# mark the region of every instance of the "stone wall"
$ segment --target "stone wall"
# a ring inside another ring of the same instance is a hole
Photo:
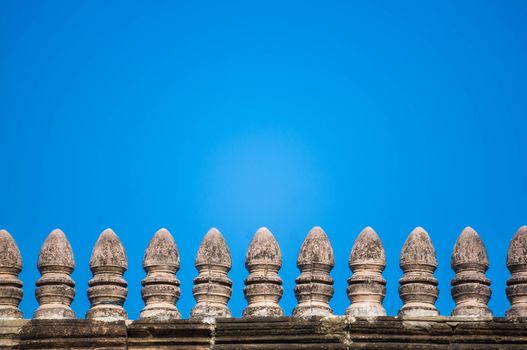
[[[215,349],[219,350],[234,349],[259,350],[294,349],[298,350],[335,349],[380,349],[384,350],[421,349],[479,349],[483,350],[502,349],[527,349],[527,320],[499,318],[484,320],[455,317],[414,317],[404,318],[383,316],[368,318],[345,316],[300,318],[282,317],[230,318],[175,320],[169,322],[155,321],[121,321],[107,322],[88,320],[18,320],[0,321],[0,349],[155,349],[196,350]]]
[[[14,240],[6,230],[0,230],[0,349],[64,349],[68,348],[131,349],[446,349],[527,349],[527,225],[519,229],[510,242],[506,265],[510,272],[506,293],[511,304],[504,318],[495,318],[487,305],[491,294],[491,281],[485,276],[489,265],[486,250],[478,234],[471,228],[464,229],[457,240],[452,254],[451,265],[455,272],[451,292],[456,305],[451,316],[440,316],[435,304],[438,294],[438,282],[434,275],[437,265],[435,251],[427,232],[419,227],[411,232],[401,251],[400,264],[403,274],[400,280],[399,294],[404,303],[396,316],[387,316],[383,304],[387,284],[382,274],[386,263],[384,248],[378,235],[369,227],[361,232],[353,245],[349,260],[351,272],[347,292],[351,303],[343,316],[334,316],[329,303],[333,294],[333,280],[330,275],[334,262],[333,250],[327,236],[319,226],[311,230],[301,246],[297,262],[300,273],[296,280],[295,294],[298,302],[290,317],[286,317],[279,303],[283,292],[279,271],[282,263],[280,248],[270,231],[265,228],[258,229],[246,254],[247,277],[244,291],[248,303],[240,319],[233,318],[227,305],[233,289],[229,275],[232,261],[228,247],[220,232],[213,228],[206,234],[198,251],[195,263],[198,273],[194,281],[193,293],[196,300],[189,320],[182,320],[176,305],[180,295],[180,283],[176,276],[180,266],[179,253],[174,239],[167,230],[161,229],[152,238],[142,261],[146,274],[142,282],[143,309],[138,321],[129,321],[123,305],[127,295],[127,283],[123,276],[127,266],[127,255],[117,235],[110,229],[105,230],[96,242],[90,261],[93,277],[89,282],[88,295],[91,305],[84,319],[76,319],[70,306],[75,296],[75,282],[70,278],[75,265],[72,249],[64,233],[59,230],[52,231],[42,246],[38,261],[41,277],[36,283],[36,297],[39,303],[32,320],[23,320],[18,306],[23,297],[22,284],[18,276],[22,269],[21,255]]]

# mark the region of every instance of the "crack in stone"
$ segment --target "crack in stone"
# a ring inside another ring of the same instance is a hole
[[[209,342],[210,346],[209,349],[212,350],[215,348],[216,332],[216,319],[213,317],[204,317],[202,321],[203,323],[208,325],[211,333],[210,334],[210,338]]]

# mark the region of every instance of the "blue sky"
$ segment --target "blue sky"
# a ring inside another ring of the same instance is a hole
[[[519,227],[527,223],[526,139],[527,115],[527,2],[512,1],[485,1],[397,2],[385,1],[147,2],[0,2],[0,226],[12,233],[23,255],[24,299],[20,306],[28,318],[37,307],[33,286],[39,276],[36,263],[41,244],[52,229],[61,228],[71,241],[77,265],[74,273],[77,295],[72,307],[80,318],[90,306],[85,292],[91,275],[87,262],[99,233],[109,226],[120,236],[129,257],[129,295],[125,305],[134,320],[143,306],[140,294],[143,252],[154,232],[163,226],[170,230],[180,248],[182,295],[177,305],[185,318],[194,304],[191,281],[195,277],[194,258],[203,235],[214,225],[224,234],[233,255],[233,294],[229,307],[239,317],[246,304],[243,294],[244,257],[251,238],[260,226],[267,226],[279,241],[284,257],[281,273],[285,290],[281,304],[289,315],[296,302],[293,291],[298,249],[311,226],[322,225],[332,242],[336,259],[335,294],[330,305],[341,315],[349,304],[346,294],[349,252],[357,234],[368,224],[378,231],[387,253],[385,308],[393,316],[401,305],[398,293],[399,251],[414,226],[423,226],[429,233],[437,251],[440,294],[437,305],[442,315],[449,315],[454,305],[450,295],[450,255],[457,236],[465,226],[472,226],[480,235],[488,250],[493,294],[489,304],[495,315],[503,315],[508,306],[504,287],[509,274],[505,265],[507,244]]]

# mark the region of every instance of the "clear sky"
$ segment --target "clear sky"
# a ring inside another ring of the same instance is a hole
[[[279,241],[284,257],[281,273],[285,289],[281,304],[289,315],[296,302],[293,291],[298,250],[310,227],[321,225],[332,242],[335,254],[335,294],[330,305],[341,315],[349,304],[346,293],[349,253],[356,236],[368,224],[381,236],[387,254],[385,308],[393,316],[401,305],[398,294],[399,254],[405,239],[415,226],[423,226],[429,233],[437,251],[440,294],[437,305],[444,316],[452,312],[450,255],[457,237],[465,226],[471,226],[480,234],[488,250],[493,294],[489,305],[496,315],[503,315],[508,306],[504,287],[509,274],[504,263],[509,241],[520,226],[527,223],[527,1],[505,1],[263,1],[158,1],[154,2],[76,1],[0,1],[0,227],[8,230],[18,243],[23,257],[24,298],[21,307],[28,318],[37,306],[33,286],[39,275],[36,264],[40,246],[52,228],[61,228],[71,241],[77,265],[74,273],[77,295],[72,307],[80,318],[90,306],[86,295],[91,250],[100,232],[110,226],[121,238],[129,258],[129,295],[125,306],[133,320],[144,305],[140,295],[143,253],[153,233],[163,226],[171,231],[180,249],[182,293],[178,306],[185,318],[194,304],[191,281],[195,277],[194,258],[203,235],[213,226],[221,230],[232,252],[234,289],[229,308],[239,317],[246,304],[243,294],[244,258],[251,237],[260,226],[267,226]]]

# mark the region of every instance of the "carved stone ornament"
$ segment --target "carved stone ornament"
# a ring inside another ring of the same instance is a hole
[[[278,273],[282,265],[282,258],[280,249],[277,242],[272,234],[267,228],[263,227],[257,231],[252,240],[246,255],[246,267],[249,272],[249,276],[245,281],[246,286],[244,291],[248,304],[243,313],[243,317],[268,316],[283,316],[283,311],[279,304],[279,302],[283,294],[282,281]]]
[[[516,233],[512,239],[509,246],[507,256],[507,266],[511,274],[507,282],[506,294],[511,304],[510,308],[505,315],[508,317],[527,317],[527,226],[522,226]]]
[[[439,295],[438,282],[434,275],[437,265],[436,253],[428,233],[421,227],[417,227],[411,232],[402,249],[400,257],[400,266],[403,271],[403,276],[400,280],[399,294],[404,304],[399,311],[399,316],[435,316],[440,315],[435,305],[435,303]]]
[[[180,258],[177,246],[174,239],[167,229],[160,229],[152,238],[145,252],[143,263],[143,267],[147,274],[146,278],[142,282],[142,295],[145,305],[140,314],[140,319],[145,320],[168,321],[181,318],[180,313],[176,307],[176,303],[180,295],[179,281],[176,277],[176,273],[180,267]]]
[[[18,319],[24,317],[18,306],[22,299],[23,293],[22,289],[23,283],[18,277],[22,269],[22,261],[20,252],[14,240],[6,230],[0,230],[0,320],[13,319]]]
[[[41,249],[38,260],[38,268],[41,274],[41,278],[36,283],[37,287],[35,293],[40,305],[34,314],[34,319],[66,319],[75,318],[75,314],[70,307],[75,295],[75,284],[71,277],[75,264],[72,249],[64,233],[59,229],[55,229],[49,235],[45,241]]]
[[[297,261],[297,265],[301,273],[296,280],[295,294],[298,302],[297,306],[293,310],[292,317],[329,316],[333,314],[332,310],[329,304],[334,292],[332,279],[330,273],[334,265],[334,256],[332,248],[328,238],[324,231],[319,227],[314,227],[309,233],[301,246]]]
[[[452,313],[453,316],[477,317],[492,316],[492,313],[488,307],[487,304],[491,296],[491,281],[486,277],[485,273],[489,266],[489,264],[486,250],[478,234],[472,228],[466,227],[458,238],[455,245],[452,256],[451,265],[456,274],[451,283],[452,287],[451,293],[456,305]]]
[[[127,268],[127,258],[123,247],[117,235],[110,229],[106,229],[100,236],[96,243],[91,255],[90,264],[90,268],[93,274],[93,278],[89,281],[88,296],[91,303],[91,307],[87,313],[86,318],[101,321],[117,321],[127,319],[127,314],[123,307],[124,302],[127,296],[127,283],[123,277],[124,273]]]
[[[232,281],[227,277],[232,265],[230,252],[226,243],[221,233],[217,229],[213,228],[208,231],[199,248],[196,259],[195,265],[198,271],[198,275],[194,280],[194,284],[193,293],[197,303],[191,311],[191,317],[195,318],[214,317],[231,317],[231,313],[227,306],[229,300],[232,292]]]
[[[349,260],[349,266],[352,272],[352,277],[348,279],[348,286],[347,291],[351,304],[346,310],[346,315],[351,316],[385,316],[386,312],[382,305],[386,292],[386,280],[383,278],[382,273],[386,265],[386,259],[384,249],[380,239],[374,230],[370,227],[366,227],[358,236],[352,248]]]

